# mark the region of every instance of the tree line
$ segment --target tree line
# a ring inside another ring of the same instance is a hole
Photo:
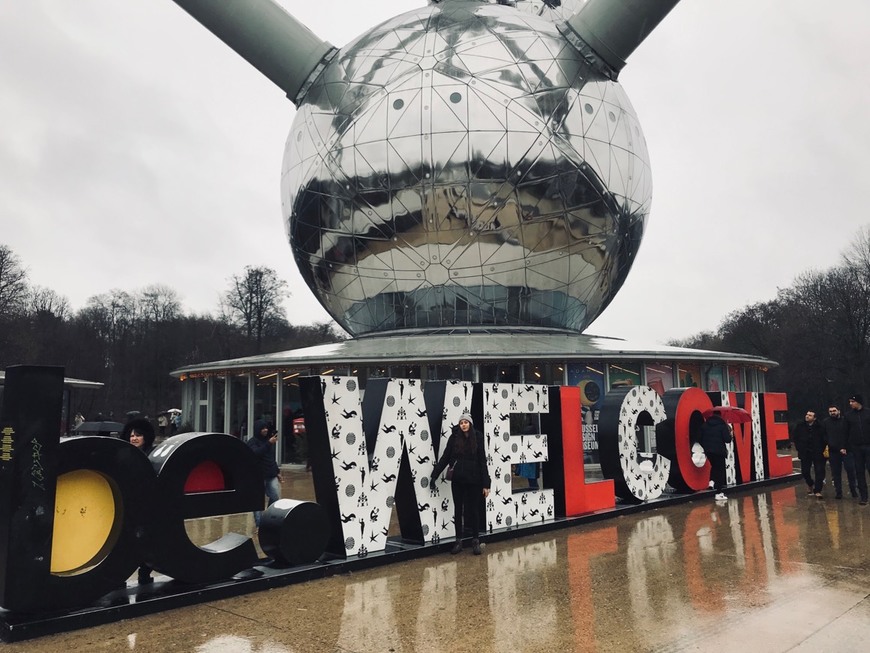
[[[672,341],[673,345],[758,355],[777,361],[780,365],[767,373],[768,389],[788,393],[791,416],[801,415],[808,409],[823,411],[831,401],[846,411],[845,398],[855,392],[867,394],[870,357],[870,226],[858,230],[837,264],[825,270],[808,270],[797,276],[791,286],[779,290],[775,299],[750,305],[729,314],[714,332],[703,332],[685,339]]]
[[[121,417],[133,409],[152,416],[180,403],[181,386],[169,373],[179,367],[337,341],[344,337],[333,322],[301,326],[289,324],[282,301],[289,295],[286,283],[271,268],[249,266],[228,279],[228,284],[214,315],[186,314],[175,290],[165,285],[153,285],[131,292],[116,289],[90,297],[83,308],[73,311],[68,299],[51,289],[30,284],[25,265],[10,248],[0,242],[0,370],[15,364],[63,365],[66,376],[105,383],[103,390],[77,393],[79,403],[71,408],[90,418],[97,413]]]
[[[157,284],[132,292],[114,290],[91,297],[83,308],[73,312],[67,299],[50,289],[29,284],[25,267],[10,248],[0,243],[0,370],[14,363],[64,365],[67,376],[104,382],[104,390],[88,394],[83,411],[122,415],[131,409],[153,414],[180,402],[180,386],[168,373],[182,366],[337,341],[344,337],[332,322],[301,326],[289,324],[283,306],[288,287],[270,267],[248,267],[228,279],[228,286],[214,316],[185,314],[174,289]],[[828,402],[841,403],[851,392],[867,393],[870,370],[870,226],[859,229],[837,263],[828,269],[804,271],[789,287],[780,289],[774,299],[749,305],[727,315],[716,330],[668,342],[672,345],[756,355],[779,362],[767,375],[769,389],[788,393],[791,410],[797,415],[810,408],[822,410]]]

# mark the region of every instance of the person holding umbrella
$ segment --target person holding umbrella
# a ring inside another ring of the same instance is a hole
[[[715,492],[714,499],[718,501],[728,499],[724,492],[727,484],[726,474],[727,444],[731,442],[733,437],[730,429],[717,410],[708,410],[703,413],[705,421],[701,428],[700,443],[711,465],[711,478]]]
[[[158,414],[158,420],[157,418],[159,433],[159,437],[162,439],[166,437],[166,433],[169,422],[169,414],[165,411]]]

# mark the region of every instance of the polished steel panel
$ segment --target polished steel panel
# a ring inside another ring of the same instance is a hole
[[[585,4],[587,0],[516,0],[516,7],[521,10],[545,18],[554,22],[567,20],[574,14]]]
[[[300,104],[286,144],[282,180],[283,211],[294,256],[307,283],[338,322],[352,334],[410,328],[522,326],[583,330],[608,304],[622,284],[638,250],[651,202],[651,178],[646,146],[635,112],[620,85],[596,71],[559,31],[553,9],[519,1],[516,7],[492,2],[444,0],[391,19],[351,42],[332,59]]]

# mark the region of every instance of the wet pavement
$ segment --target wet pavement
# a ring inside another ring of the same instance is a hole
[[[852,499],[806,497],[804,483],[799,482],[735,493],[724,503],[705,499],[488,545],[481,556],[444,554],[171,611],[21,643],[3,645],[3,650],[39,652],[98,651],[185,651],[211,653],[489,652],[730,651],[774,652],[789,651],[867,651],[870,647],[870,553],[865,534],[870,535],[870,511]],[[223,528],[252,529],[249,515],[197,522],[189,531],[194,539],[210,540]],[[302,499],[311,486],[304,472],[289,473],[284,495]]]

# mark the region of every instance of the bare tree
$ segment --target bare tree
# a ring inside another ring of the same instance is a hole
[[[30,314],[37,317],[42,316],[47,316],[63,320],[69,319],[71,312],[69,300],[52,289],[40,286],[34,286],[30,291],[27,302],[27,309]]]
[[[16,313],[22,309],[27,296],[27,271],[21,264],[18,258],[8,246],[0,244],[0,315],[8,315]]]
[[[181,312],[181,306],[177,292],[173,289],[161,284],[154,284],[143,289],[138,293],[136,305],[141,318],[148,322],[155,323],[168,322],[180,316]]]
[[[230,286],[224,296],[223,313],[243,329],[248,340],[253,340],[256,344],[256,352],[260,353],[264,336],[277,326],[286,323],[287,319],[282,300],[289,295],[286,282],[278,277],[276,272],[270,268],[247,266],[242,274],[230,278]]]
[[[782,308],[778,299],[754,304],[733,312],[725,318],[719,328],[718,334],[721,338],[724,349],[728,351],[751,354],[775,359],[779,353],[780,333],[782,322]]]
[[[842,256],[845,265],[850,268],[863,277],[865,282],[870,281],[870,226],[863,226],[856,233],[853,241],[847,248]]]
[[[135,309],[134,301],[130,294],[121,290],[115,289],[109,292],[89,298],[87,305],[78,315],[87,323],[90,331],[100,344],[101,352],[99,358],[106,370],[110,370],[117,365],[117,354],[126,353]]]

